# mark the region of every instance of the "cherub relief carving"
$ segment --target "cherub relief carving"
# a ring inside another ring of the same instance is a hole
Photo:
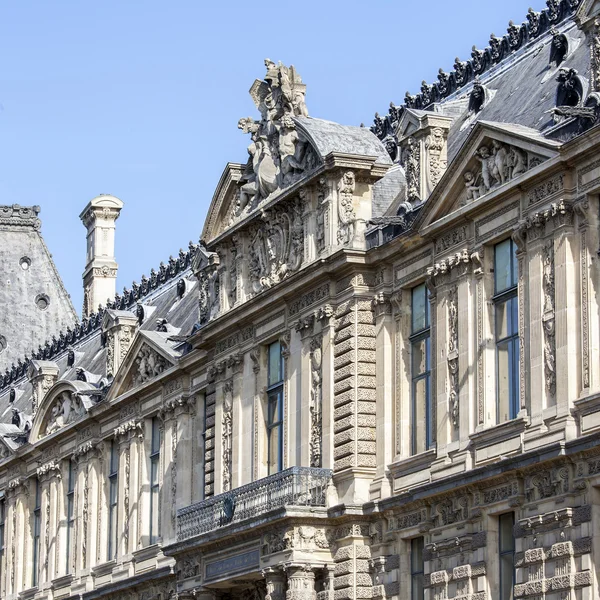
[[[52,406],[46,427],[46,435],[49,435],[69,424],[74,422],[85,415],[86,411],[80,396],[70,391],[65,391],[61,393]]]

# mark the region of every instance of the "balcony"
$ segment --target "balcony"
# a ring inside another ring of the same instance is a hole
[[[332,471],[327,469],[304,467],[292,467],[286,470],[184,508],[177,511],[177,540],[183,541],[215,530],[223,526],[260,516],[273,510],[287,506],[326,507],[326,491],[332,476]]]

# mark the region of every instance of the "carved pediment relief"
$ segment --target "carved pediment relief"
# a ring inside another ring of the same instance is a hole
[[[49,391],[38,410],[32,424],[30,439],[34,441],[52,434],[84,418],[91,407],[102,397],[104,391],[92,384],[81,381],[59,381]]]
[[[426,226],[455,211],[502,189],[556,155],[558,143],[542,138],[538,133],[528,129],[510,125],[484,123],[480,122],[476,126],[456,158],[449,167],[428,202],[421,220],[422,226]]]
[[[44,435],[49,435],[70,424],[82,418],[87,413],[80,395],[66,389],[55,399],[51,407],[50,412],[46,421],[46,426],[44,431]]]
[[[134,360],[134,365],[131,374],[131,387],[140,386],[146,383],[152,379],[160,375],[173,365],[163,356],[147,344],[142,344]]]

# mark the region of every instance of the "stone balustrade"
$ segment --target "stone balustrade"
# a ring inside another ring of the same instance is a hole
[[[305,467],[292,467],[283,471],[235,489],[181,509],[177,513],[177,540],[181,541],[210,532],[230,523],[238,523],[286,506],[326,506],[326,491],[332,476],[332,471],[328,469]]]

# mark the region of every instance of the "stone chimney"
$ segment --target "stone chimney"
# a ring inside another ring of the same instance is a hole
[[[99,305],[105,305],[108,299],[114,299],[116,292],[116,280],[118,266],[114,257],[115,223],[123,206],[123,201],[111,195],[100,195],[90,201],[79,217],[87,230],[87,247],[86,264],[83,276],[84,293],[83,310],[83,318],[98,310]]]

